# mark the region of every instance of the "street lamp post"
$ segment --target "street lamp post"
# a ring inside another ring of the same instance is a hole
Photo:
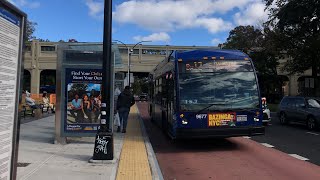
[[[118,42],[124,45],[127,49],[127,54],[128,66],[128,77],[130,75],[129,72],[130,73],[129,69],[130,63],[129,65],[130,61],[130,58],[129,60],[130,57],[129,58],[130,55],[130,51],[127,45],[121,41],[117,40],[113,40],[113,41]],[[130,79],[128,78],[128,86],[130,83]]]
[[[139,44],[141,45],[141,43],[146,42],[153,42],[151,41],[141,41],[137,43],[131,48],[133,49],[130,49],[130,52],[128,56],[129,57],[128,60],[128,84],[130,88],[131,86],[130,77],[130,73],[131,59],[131,54],[132,54],[135,47]]]

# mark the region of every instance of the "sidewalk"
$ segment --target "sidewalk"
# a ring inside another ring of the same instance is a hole
[[[130,113],[128,122],[127,133],[114,133],[114,160],[109,163],[105,164],[89,163],[88,160],[92,157],[94,146],[94,137],[70,138],[67,145],[53,144],[54,140],[54,116],[50,116],[45,118],[22,124],[20,128],[20,135],[18,169],[17,179],[22,180],[61,180],[70,179],[85,180],[102,179],[106,180],[121,179],[162,179],[154,153],[144,129],[142,122],[139,117],[137,107],[133,106]]]

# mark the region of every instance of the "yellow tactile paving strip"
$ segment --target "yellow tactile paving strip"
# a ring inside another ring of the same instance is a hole
[[[118,169],[117,174],[117,180],[151,180],[152,178],[151,172],[148,160],[147,152],[141,130],[140,123],[138,116],[137,106],[135,104],[131,109],[128,120],[127,128],[127,132],[125,136],[122,151],[120,156],[120,160]]]

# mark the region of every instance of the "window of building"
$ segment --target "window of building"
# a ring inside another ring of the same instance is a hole
[[[139,54],[139,49],[133,49],[133,51],[131,51],[131,54]]]
[[[152,49],[143,49],[142,52],[142,54],[157,55],[165,55],[166,54],[166,50],[162,50]]]
[[[55,46],[41,46],[41,51],[55,51]]]
[[[126,49],[121,49],[123,48],[120,49],[119,47],[119,52],[122,54],[127,54],[128,53],[128,49],[124,48]]]
[[[25,51],[31,51],[31,45],[26,45],[25,47]]]

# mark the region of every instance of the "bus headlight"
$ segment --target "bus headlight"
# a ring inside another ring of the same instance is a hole
[[[261,112],[257,111],[254,117],[254,121],[257,122],[259,121],[259,117],[260,113]]]
[[[182,123],[183,125],[187,125],[188,124],[188,120],[186,119],[182,119]]]

